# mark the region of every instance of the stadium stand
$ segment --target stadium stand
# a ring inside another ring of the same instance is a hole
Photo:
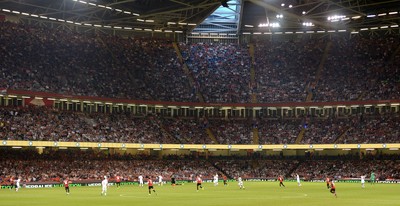
[[[394,35],[387,38],[365,37],[349,38],[340,37],[274,41],[259,39],[253,39],[254,61],[251,61],[250,46],[244,44],[224,43],[180,43],[178,51],[182,52],[183,63],[179,60],[172,42],[160,39],[125,38],[100,34],[92,35],[59,29],[52,29],[0,21],[0,54],[4,60],[0,62],[1,76],[0,88],[20,90],[51,92],[59,94],[176,102],[199,102],[201,98],[207,103],[251,103],[254,94],[258,103],[288,102],[293,103],[310,101],[323,102],[361,100],[387,100],[400,98],[399,52],[400,42]],[[10,107],[0,107],[0,140],[87,142],[182,144],[331,144],[398,143],[400,121],[398,112],[365,112],[360,115],[339,113],[319,115],[306,114],[282,116],[270,115],[248,118],[236,118],[232,117],[210,118],[203,115],[188,117],[155,113],[105,112],[88,112],[66,111],[48,107]],[[31,151],[14,151],[0,149],[0,159],[1,177],[3,181],[10,176],[22,175],[29,181],[58,181],[67,176],[74,180],[99,180],[106,172],[110,175],[123,171],[121,175],[132,181],[140,174],[161,173],[168,177],[174,174],[185,180],[192,180],[195,175],[202,174],[207,179],[220,172],[232,178],[241,175],[245,178],[274,178],[279,175],[292,176],[297,173],[306,179],[323,179],[326,175],[342,178],[354,178],[373,170],[383,179],[400,177],[398,160],[388,159],[360,159],[320,160],[311,158],[306,160],[268,159],[224,158],[213,158],[206,160],[189,157],[167,157],[163,160],[148,156],[140,156],[97,153],[89,151],[55,151],[46,149],[44,155]],[[252,67],[254,71],[254,85],[251,79]],[[183,64],[187,64],[188,74],[185,70]]]
[[[340,37],[291,41],[268,41],[261,39],[254,39],[255,51],[254,50],[255,86],[250,83],[250,70],[252,64],[248,46],[229,43],[180,43],[179,48],[191,74],[194,78],[194,86],[190,86],[189,80],[170,41],[157,39],[126,38],[101,35],[89,35],[65,30],[18,24],[1,21],[0,26],[3,32],[0,37],[2,45],[0,53],[5,59],[1,63],[2,76],[1,88],[53,92],[63,94],[68,94],[131,99],[184,102],[198,102],[197,92],[201,93],[206,102],[235,103],[251,103],[251,94],[256,94],[258,102],[305,102],[308,93],[312,92],[312,101],[338,101],[384,99],[397,99],[400,95],[397,64],[399,60],[397,49],[400,44],[398,38],[391,36],[387,38],[358,37],[351,39]],[[324,65],[320,65],[321,60],[327,48],[327,59]],[[320,77],[315,77],[320,70]],[[333,44],[328,49],[327,44]]]
[[[400,179],[398,155],[383,155],[378,157],[366,155],[361,160],[356,156],[319,157],[315,156],[305,157],[301,159],[286,159],[282,157],[252,157],[217,157],[207,160],[202,159],[191,156],[167,156],[161,159],[143,154],[108,154],[104,152],[97,152],[90,150],[46,150],[41,154],[34,150],[2,149],[0,153],[0,176],[2,185],[7,184],[9,176],[22,176],[25,182],[57,182],[66,177],[76,182],[91,180],[100,181],[104,175],[111,177],[117,174],[123,177],[125,181],[137,181],[138,175],[162,175],[167,182],[173,174],[179,180],[190,181],[194,180],[195,176],[200,174],[206,179],[211,179],[217,173],[226,175],[230,178],[241,176],[247,179],[275,179],[279,174],[291,178],[297,173],[305,180],[322,180],[327,176],[337,179],[346,179],[357,178],[374,170],[380,180]]]

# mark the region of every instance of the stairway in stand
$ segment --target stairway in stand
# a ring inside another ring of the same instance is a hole
[[[256,87],[255,72],[255,67],[254,69],[255,61],[255,51],[254,44],[251,43],[249,46],[249,51],[251,58],[251,67],[250,71],[251,83],[250,88],[249,88],[251,92],[251,103],[257,103],[257,96],[252,89]]]
[[[302,140],[306,131],[305,127],[304,129],[303,127],[302,129],[299,133],[295,141],[295,144],[300,144],[300,143]]]
[[[212,129],[206,128],[206,132],[207,134],[210,138],[214,144],[219,144],[219,143],[216,138],[212,131],[210,130]]]
[[[253,128],[253,144],[254,144],[258,145],[259,143],[259,135],[258,128]]]
[[[180,62],[183,66],[182,68],[184,73],[185,73],[189,80],[189,84],[191,88],[189,89],[192,90],[195,86],[195,81],[187,65],[183,59],[181,52],[179,48],[179,47],[176,42],[173,42],[173,46],[177,55],[178,58]],[[204,98],[202,94],[197,90],[196,91],[196,95],[200,102],[204,102]]]
[[[306,98],[306,102],[308,102],[312,101],[313,97],[313,93],[311,90],[311,88],[316,86],[320,78],[321,78],[325,63],[332,45],[332,42],[328,42],[324,50],[324,52],[317,70],[316,74],[315,81],[309,84],[307,89],[308,93]]]
[[[339,137],[333,142],[336,144],[342,142],[342,141],[346,136],[348,132],[353,127],[348,127],[343,133],[339,135]]]

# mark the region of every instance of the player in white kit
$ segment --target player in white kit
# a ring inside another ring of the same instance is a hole
[[[240,175],[238,178],[238,185],[240,189],[245,189],[244,184],[243,186],[243,181]]]
[[[163,184],[163,179],[162,175],[159,175],[158,178],[158,182],[159,186],[162,186]]]
[[[139,181],[139,186],[142,187],[143,187],[144,183],[143,180],[143,176],[141,175],[138,177]]]
[[[16,179],[16,185],[15,190],[17,193],[20,187],[20,185],[21,177],[18,177],[17,181]]]
[[[361,182],[362,188],[365,188],[365,180],[366,176],[364,175],[362,176],[361,177]]]
[[[107,195],[108,181],[107,176],[104,176],[104,180],[101,182],[102,188],[101,196],[102,195],[106,196]]]
[[[301,184],[300,179],[298,174],[296,172],[296,179],[299,187],[300,185],[301,187]]]
[[[214,177],[213,182],[215,187],[216,186],[218,185],[218,175],[217,173]]]

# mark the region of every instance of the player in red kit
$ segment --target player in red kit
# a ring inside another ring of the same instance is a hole
[[[224,186],[227,186],[227,178],[224,174],[223,179]]]
[[[336,188],[333,178],[330,182],[330,189],[331,187],[330,191],[337,199]]]
[[[151,191],[153,191],[157,196],[157,194],[154,188],[152,178],[151,180],[151,176],[149,176],[148,179],[147,184],[148,182],[149,195],[151,195]]]
[[[12,175],[9,180],[10,184],[10,189],[11,191],[14,187],[14,179]]]
[[[328,177],[326,177],[326,181],[327,189],[330,189],[330,178]]]
[[[199,190],[199,186],[203,191],[204,188],[202,186],[202,181],[201,174],[199,177],[198,175],[196,179],[197,185],[197,192]]]
[[[65,189],[67,195],[69,195],[70,191],[69,188],[69,184],[72,183],[70,180],[69,181],[67,177],[63,182]]]
[[[120,187],[121,181],[121,177],[118,175],[115,177],[117,188],[118,190]]]
[[[282,186],[285,187],[284,183],[283,185],[284,178],[283,180],[283,176],[279,176],[278,179],[279,183],[280,182],[279,186],[282,187]]]

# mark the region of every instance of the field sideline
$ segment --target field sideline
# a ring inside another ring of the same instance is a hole
[[[0,190],[1,206],[8,206],[29,205],[34,206],[100,206],[105,205],[128,206],[137,205],[144,206],[151,205],[174,206],[178,205],[201,206],[230,205],[228,206],[263,205],[283,205],[287,206],[291,205],[296,206],[310,205],[339,206],[351,205],[362,206],[400,205],[399,196],[400,184],[377,184],[373,185],[367,184],[364,190],[359,183],[336,183],[338,198],[335,198],[326,187],[326,183],[313,183],[303,182],[301,187],[298,187],[296,182],[285,182],[286,188],[279,188],[278,182],[244,182],[245,190],[240,190],[235,182],[231,182],[226,188],[221,184],[215,188],[212,183],[203,183],[205,189],[196,192],[196,185],[192,183],[177,186],[173,188],[169,185],[160,186],[156,185],[157,195],[153,194],[149,196],[146,184],[143,188],[126,184],[119,189],[115,186],[109,187],[107,196],[100,196],[101,187],[71,187],[71,194],[67,196],[63,188],[51,188],[29,189],[22,188],[18,193],[13,190],[5,189]]]

